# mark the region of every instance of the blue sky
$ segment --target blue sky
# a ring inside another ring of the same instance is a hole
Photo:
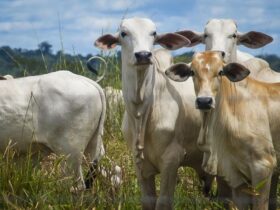
[[[236,20],[240,32],[246,32],[251,30],[260,31],[270,35],[275,39],[272,43],[260,49],[254,50],[250,50],[246,48],[241,49],[253,54],[274,53],[280,55],[280,0],[192,0],[194,1],[185,0],[83,0],[0,0],[0,46],[9,45],[12,47],[30,49],[36,49],[38,44],[43,41],[47,41],[52,44],[55,52],[61,49],[61,42],[59,30],[59,24],[60,22],[63,46],[66,52],[71,53],[79,53],[85,55],[89,53],[95,54],[100,51],[93,47],[93,41],[103,33],[115,33],[122,18],[123,17],[147,17],[153,20],[156,24],[159,32],[170,32],[182,29],[189,29],[199,31],[203,31],[204,26],[207,21],[212,18],[230,18]],[[202,50],[204,46],[200,46],[192,48],[186,48],[178,52],[194,50]]]

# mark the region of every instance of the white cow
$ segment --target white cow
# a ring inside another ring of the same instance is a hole
[[[123,128],[124,137],[133,153],[136,167],[136,173],[141,186],[142,196],[142,205],[143,209],[155,209],[159,210],[168,209],[172,209],[172,204],[176,182],[177,170],[180,166],[190,166],[196,169],[201,177],[205,175],[201,169],[200,165],[202,160],[202,155],[197,148],[196,142],[201,122],[199,112],[194,108],[195,95],[193,88],[193,83],[190,79],[187,83],[177,83],[169,80],[164,73],[165,69],[172,64],[172,58],[169,52],[163,49],[154,51],[153,44],[159,44],[167,49],[174,50],[188,45],[189,41],[182,36],[174,33],[170,33],[157,35],[155,25],[150,19],[135,18],[122,20],[119,31],[115,36],[109,34],[99,37],[94,44],[101,49],[110,49],[118,45],[122,45],[122,88],[126,111],[124,117],[123,124]],[[161,182],[159,198],[157,200],[155,185],[155,175],[160,173]]]
[[[237,50],[238,45],[243,45],[249,48],[260,48],[273,41],[273,38],[265,34],[260,32],[252,31],[246,33],[242,33],[237,30],[237,25],[234,20],[228,19],[211,19],[206,25],[203,33],[196,32],[188,30],[176,32],[188,38],[191,42],[191,47],[201,43],[205,44],[205,50],[220,51],[225,52],[225,63],[236,62],[241,63],[250,69],[251,73],[250,76],[256,79],[261,81],[274,82],[280,82],[280,74],[274,71],[269,68],[269,64],[264,60],[253,56],[247,53]]]
[[[104,93],[99,85],[95,82],[82,76],[76,75],[67,71],[59,71],[53,73],[10,80],[6,80],[0,81],[0,150],[4,151],[10,140],[14,148],[21,154],[26,153],[31,147],[33,153],[38,150],[42,153],[54,152],[55,153],[69,156],[67,159],[68,167],[74,174],[79,189],[85,187],[82,172],[81,163],[84,155],[91,162],[100,158],[104,153],[102,140],[103,126],[105,118],[106,105]]]

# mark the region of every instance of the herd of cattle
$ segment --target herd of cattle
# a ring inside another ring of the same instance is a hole
[[[51,152],[68,156],[67,163],[77,182],[76,187],[84,189],[88,180],[84,180],[81,165],[84,157],[94,165],[105,154],[102,138],[106,109],[105,93],[109,92],[113,100],[123,101],[125,108],[122,129],[124,137],[133,154],[136,173],[141,189],[142,196],[141,203],[143,209],[172,209],[178,167],[187,166],[194,168],[202,182],[205,196],[209,195],[214,177],[217,179],[218,197],[222,201],[231,200],[238,209],[277,209],[277,185],[279,173],[277,170],[280,146],[280,91],[280,78],[280,74],[270,69],[268,63],[249,54],[237,50],[237,45],[243,45],[250,48],[260,48],[271,42],[272,38],[265,34],[253,31],[246,33],[240,33],[234,20],[212,19],[205,25],[204,34],[186,30],[172,33],[157,34],[155,25],[151,20],[142,18],[123,19],[117,33],[104,35],[95,40],[95,46],[103,50],[111,49],[118,45],[122,47],[122,92],[108,87],[105,92],[97,83],[87,78],[65,71],[60,71],[43,75],[15,79],[1,77],[0,86],[1,93],[0,102],[0,149],[4,151],[8,144],[23,154],[31,147],[34,151],[38,150],[47,154]],[[182,63],[174,64],[169,50],[194,46],[201,43],[205,45],[206,52],[195,53],[190,64]],[[160,193],[156,195],[155,177],[160,174]],[[154,49],[155,44],[161,45],[164,49]]]

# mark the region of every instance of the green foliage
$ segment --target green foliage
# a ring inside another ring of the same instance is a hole
[[[187,63],[191,62],[191,59],[193,55],[193,52],[186,52],[188,53],[184,53],[180,55],[176,56],[175,55],[174,62],[177,63],[182,62]]]
[[[93,75],[89,72],[88,72],[85,66],[86,62],[91,55],[84,56],[80,55],[74,55],[66,54],[62,51],[58,51],[57,54],[51,54],[51,46],[47,42],[43,42],[39,45],[39,49],[35,50],[12,49],[8,46],[4,46],[0,48],[0,75],[10,74],[16,77],[28,76],[33,75],[37,75],[55,71],[60,70],[70,70],[70,71],[88,76]]]

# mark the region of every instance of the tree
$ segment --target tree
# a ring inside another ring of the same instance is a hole
[[[38,45],[39,51],[40,49],[42,53],[45,54],[52,54],[52,49],[51,51],[52,45],[47,42],[48,41],[44,41],[42,42]]]

